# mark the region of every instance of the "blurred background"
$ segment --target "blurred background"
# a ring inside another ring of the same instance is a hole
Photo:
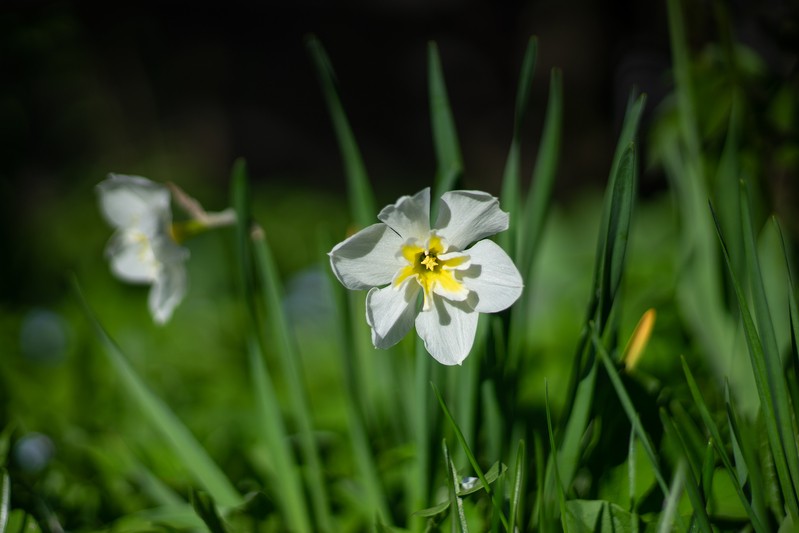
[[[634,323],[653,298],[669,301],[674,268],[666,259],[674,251],[677,229],[668,202],[666,178],[651,153],[650,130],[658,122],[667,130],[671,88],[669,41],[664,2],[645,2],[424,0],[232,2],[205,7],[185,2],[88,3],[5,0],[0,7],[0,381],[0,429],[11,423],[21,437],[15,461],[30,477],[31,493],[59,494],[59,507],[74,524],[101,523],[141,503],[141,496],[121,484],[135,457],[159,473],[172,472],[168,453],[156,447],[122,403],[69,287],[74,273],[94,309],[146,379],[197,434],[235,479],[246,478],[249,460],[236,456],[236,421],[250,408],[237,383],[247,379],[231,232],[222,231],[192,240],[189,268],[192,290],[167,327],[154,327],[146,309],[146,288],[125,285],[112,277],[102,253],[111,232],[98,212],[94,187],[110,172],[141,175],[160,182],[174,181],[211,211],[229,206],[229,173],[235,158],[245,157],[254,186],[255,214],[264,225],[288,284],[287,306],[298,329],[312,328],[321,344],[327,303],[319,288],[325,243],[341,240],[349,224],[343,172],[335,139],[305,41],[314,33],[326,49],[338,76],[340,93],[381,206],[431,184],[435,170],[427,98],[427,44],[432,40],[438,45],[466,168],[463,186],[497,194],[511,136],[518,74],[528,38],[538,36],[539,52],[529,119],[524,126],[523,176],[532,171],[546,103],[551,68],[563,69],[565,125],[543,276],[551,283],[541,289],[542,302],[552,302],[547,319],[539,324],[543,349],[557,350],[571,343],[580,320],[590,280],[599,205],[628,97],[634,86],[649,96],[642,126],[640,194],[646,203],[638,211],[639,268],[630,277],[642,287],[640,304],[627,318]],[[796,2],[769,0],[758,2],[698,2],[685,5],[705,150],[717,154],[723,145],[730,102],[718,96],[730,83],[739,85],[747,97],[741,151],[766,207],[781,213],[791,236],[799,234],[796,211],[799,134],[798,14]],[[305,345],[319,397],[340,377],[334,363]],[[338,403],[316,399],[321,427],[334,426],[343,416]],[[735,69],[718,52],[733,40],[746,46]],[[662,327],[680,329],[664,303]]]

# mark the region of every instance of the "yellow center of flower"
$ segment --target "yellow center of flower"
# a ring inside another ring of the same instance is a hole
[[[429,309],[432,302],[432,293],[437,286],[447,292],[454,293],[461,293],[464,289],[461,283],[453,274],[453,269],[468,259],[464,256],[459,256],[443,259],[439,256],[444,255],[444,247],[440,237],[434,235],[429,238],[426,247],[415,244],[407,244],[402,247],[402,255],[409,263],[400,270],[394,281],[394,286],[398,286],[409,277],[415,277],[417,281],[423,290],[424,298],[423,306],[425,310]]]

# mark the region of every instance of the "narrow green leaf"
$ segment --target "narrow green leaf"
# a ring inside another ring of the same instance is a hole
[[[711,533],[712,530],[704,501],[700,492],[697,479],[694,475],[692,468],[687,468],[687,481],[685,486],[694,511],[694,517],[698,525],[700,530],[706,533]],[[685,439],[680,433],[679,429],[665,411],[661,409],[660,413],[665,431],[668,436],[670,433],[681,446],[684,453],[688,453],[685,447]],[[680,462],[682,463],[686,462],[684,458]]]
[[[555,444],[554,435],[549,404],[548,385],[545,379],[545,407],[547,422],[547,428],[550,444],[551,454],[554,458],[550,463],[553,470],[560,511],[560,521],[564,532],[569,533],[570,529],[568,526],[566,501],[563,482],[559,473],[557,448]]]
[[[596,335],[596,330],[594,330],[593,339],[594,345],[601,360],[604,365],[619,400],[638,438],[641,442],[646,452],[658,483],[664,495],[668,497],[668,488],[666,484],[660,468],[658,457],[650,438],[643,426],[632,402],[611,359],[604,346]]]
[[[488,483],[491,484],[495,482],[499,478],[507,471],[507,466],[499,462],[495,462],[485,473],[485,477]],[[464,496],[477,492],[483,489],[483,483],[479,478],[475,483],[468,488],[458,487],[458,496]]]
[[[443,439],[442,445],[447,471],[447,483],[450,500],[450,506],[453,516],[457,516],[460,529],[464,533],[468,532],[468,526],[465,515],[462,498],[459,495],[460,484],[456,468],[451,458],[445,439]]]
[[[518,233],[518,267],[525,277],[526,283],[532,284],[533,261],[540,242],[549,208],[560,154],[560,145],[562,137],[563,105],[563,89],[562,74],[559,69],[553,69],[551,73],[549,96],[544,124],[537,157],[523,211],[523,216]]]
[[[257,402],[259,418],[258,428],[262,434],[263,442],[267,447],[271,456],[276,478],[271,482],[279,489],[274,491],[275,496],[287,522],[293,530],[300,532],[312,531],[308,518],[309,516],[295,457],[289,446],[289,436],[284,424],[278,400],[261,353],[256,342],[252,341],[249,344],[249,357],[250,371]]]
[[[790,403],[784,369],[779,350],[768,303],[753,233],[753,227],[748,198],[748,191],[745,182],[741,181],[741,208],[745,254],[749,267],[751,292],[757,329],[763,348],[768,386],[772,394],[773,404],[773,411],[764,414],[768,416],[775,416],[780,438],[780,451],[786,459],[789,474],[793,484],[793,490],[785,493],[786,498],[793,497],[795,510],[799,511],[799,450],[792,420],[793,414]]]
[[[463,163],[454,120],[452,114],[437,46],[434,42],[429,42],[428,47],[428,70],[430,111],[433,142],[436,154],[437,166],[433,198],[437,199],[445,192],[451,190],[463,174]],[[435,211],[438,202],[433,202]],[[432,213],[434,221],[436,213]]]
[[[226,507],[236,506],[241,503],[242,499],[225,475],[208,455],[191,433],[161,399],[150,390],[130,365],[125,356],[100,323],[87,303],[76,278],[72,278],[73,288],[88,320],[100,341],[109,360],[116,372],[127,394],[138,406],[145,417],[160,433],[184,467],[200,485],[206,489],[221,506]]]
[[[669,495],[666,499],[665,504],[658,520],[657,533],[672,533],[675,519],[679,519],[678,507],[685,483],[685,478],[686,466],[684,461],[680,461],[677,466],[669,491]]]
[[[629,508],[631,512],[635,512],[636,480],[636,463],[635,428],[631,428],[628,449],[628,486],[630,503],[629,501]]]
[[[567,520],[573,530],[579,531],[603,533],[629,532],[637,528],[637,518],[614,503],[598,500],[569,500],[567,504]]]
[[[699,154],[700,146],[698,130],[696,123],[696,114],[694,108],[694,98],[690,71],[691,67],[685,30],[685,25],[679,0],[667,0],[668,24],[671,48],[673,70],[681,130],[681,134],[684,141],[684,147],[689,153],[689,159],[694,162],[699,161]]]
[[[263,231],[255,231],[252,235],[252,244],[256,267],[267,315],[270,338],[274,340],[282,367],[282,375],[285,380],[293,412],[299,427],[299,440],[303,456],[307,464],[308,486],[311,496],[313,508],[320,530],[333,531],[327,486],[324,480],[323,469],[314,435],[314,428],[301,373],[299,355],[296,348],[295,340],[291,334],[293,330],[286,317],[283,305],[283,289],[273,255],[267,243]]]
[[[444,414],[454,431],[457,438],[464,450],[470,463],[481,482],[485,491],[490,497],[497,513],[501,520],[503,525],[507,531],[508,526],[508,522],[503,510],[496,498],[485,475],[467,443],[459,427],[452,416],[444,400],[435,384],[431,382],[432,387]]]
[[[706,448],[706,452],[703,463],[701,486],[703,494],[703,501],[710,501],[713,487],[713,477],[715,468],[715,457],[713,451],[713,441],[711,437],[708,441]]]
[[[518,231],[517,221],[521,211],[521,135],[520,137],[521,127],[527,113],[537,56],[537,41],[536,37],[530,37],[522,63],[516,97],[513,131],[510,147],[504,168],[500,198],[502,206],[510,213],[510,223],[508,231],[502,233],[499,237],[500,244],[512,257],[516,257],[514,247],[517,239],[514,237]]]
[[[433,517],[445,512],[450,509],[451,503],[450,501],[445,501],[431,507],[421,510],[417,511],[413,513],[414,516],[423,517]]]
[[[738,478],[737,471],[733,465],[723,441],[719,430],[707,406],[685,358],[681,356],[681,360],[684,372],[691,396],[707,430],[710,434],[712,442],[716,451],[719,455],[731,480],[739,498],[751,518],[753,527],[755,531],[765,533],[766,530],[760,517],[753,510],[743,490],[742,485]]]
[[[509,531],[516,531],[516,523],[517,519],[521,522],[523,518],[523,514],[521,507],[525,477],[526,442],[521,438],[518,445],[510,495],[509,524]]]
[[[212,497],[206,492],[192,489],[190,495],[190,499],[192,506],[197,514],[203,521],[211,533],[228,533],[221,518],[218,513]]]
[[[307,41],[307,46],[313,60],[331,118],[344,164],[348,184],[349,198],[354,220],[359,226],[364,227],[373,223],[376,213],[374,197],[362,157],[339,96],[335,80],[335,75],[329,59],[321,44],[316,37],[310,37]]]
[[[799,517],[799,506],[793,487],[781,436],[781,429],[776,415],[772,387],[777,387],[776,383],[772,384],[766,356],[759,336],[750,312],[746,297],[735,273],[732,268],[731,259],[716,216],[711,205],[711,210],[724,256],[737,299],[744,328],[748,351],[751,361],[770,447],[780,485],[788,511]],[[782,381],[781,375],[776,381]]]
[[[0,533],[5,532],[9,520],[10,508],[10,479],[6,469],[0,466]]]

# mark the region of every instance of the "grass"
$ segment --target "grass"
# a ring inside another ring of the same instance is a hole
[[[512,227],[496,238],[516,262],[527,289],[510,310],[481,317],[473,350],[462,366],[444,367],[434,362],[415,333],[384,352],[373,348],[364,315],[364,295],[346,291],[331,274],[325,253],[350,232],[377,222],[376,195],[336,83],[332,64],[318,39],[306,41],[341,152],[349,208],[321,216],[312,227],[298,225],[297,239],[280,241],[281,228],[293,226],[272,213],[272,196],[252,186],[243,159],[232,165],[230,202],[237,212],[238,226],[198,240],[191,262],[206,261],[189,298],[208,290],[214,300],[157,331],[123,304],[142,295],[109,291],[92,276],[76,275],[74,295],[81,308],[64,306],[77,347],[60,367],[34,367],[10,358],[0,368],[8,409],[0,439],[0,532],[190,530],[231,531],[772,531],[799,523],[799,458],[796,403],[799,398],[799,325],[790,241],[777,220],[763,224],[761,214],[769,209],[751,191],[757,184],[742,164],[741,104],[732,104],[722,142],[715,147],[702,137],[703,110],[679,1],[668,0],[675,89],[650,137],[652,161],[642,162],[641,122],[647,97],[631,94],[602,199],[591,197],[569,211],[551,200],[560,157],[570,151],[563,138],[563,77],[557,68],[549,74],[549,95],[539,144],[534,151],[522,138],[535,76],[538,40],[530,40],[520,68],[513,127],[499,195]],[[430,121],[436,164],[430,173],[434,197],[469,183],[438,48],[431,43],[427,54]],[[637,196],[639,167],[660,163],[670,182],[670,198],[642,201]],[[314,263],[296,285],[284,269],[298,243]],[[530,184],[521,176],[522,160],[535,153]],[[306,193],[293,206],[313,201]]]

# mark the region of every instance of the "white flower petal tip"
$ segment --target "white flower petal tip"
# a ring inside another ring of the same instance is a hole
[[[189,256],[188,250],[176,243],[172,235],[172,215],[170,207],[171,194],[167,187],[139,176],[110,174],[108,178],[97,186],[101,212],[111,226],[116,230],[106,249],[112,272],[117,277],[125,281],[151,285],[148,303],[153,320],[159,324],[165,324],[170,319],[175,309],[185,295],[187,288],[187,276],[184,263]]]
[[[376,348],[388,348],[401,340],[414,325],[431,356],[444,365],[461,365],[472,349],[480,313],[501,311],[511,306],[520,296],[523,289],[522,277],[506,252],[492,241],[483,239],[508,228],[509,215],[500,209],[498,199],[481,191],[452,191],[442,194],[438,218],[434,226],[430,225],[430,190],[425,189],[412,196],[403,196],[395,203],[384,208],[378,216],[380,223],[367,227],[335,246],[328,254],[333,272],[345,287],[357,290],[369,289],[366,299],[366,321],[372,329],[372,341]]]

